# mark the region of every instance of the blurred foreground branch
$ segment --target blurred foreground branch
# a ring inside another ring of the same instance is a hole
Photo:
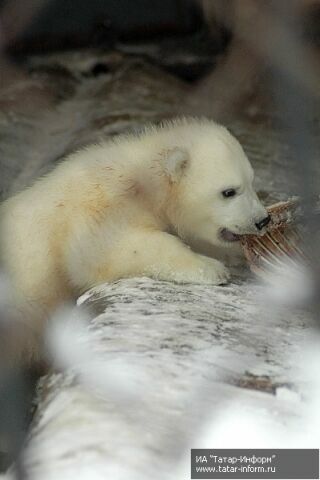
[[[0,96],[1,94],[1,90],[15,83],[26,79],[26,75],[21,69],[14,65],[7,55],[6,51],[25,31],[37,15],[51,0],[30,0],[26,1],[20,0],[6,0],[0,12]]]
[[[232,0],[228,2],[222,2],[218,0],[200,0],[209,24],[214,30],[222,26],[231,31],[232,36],[229,46],[214,71],[205,78],[189,95],[190,109],[196,112],[209,115],[217,119],[223,120],[231,117],[256,90],[259,80],[264,83],[268,71],[278,72],[289,76],[311,95],[318,99],[319,95],[318,85],[320,76],[320,66],[318,50],[314,42],[306,40],[308,27],[306,23],[310,9],[314,9],[314,15],[320,15],[320,5],[318,0],[291,0],[283,2],[275,2],[271,0]],[[296,62],[288,61],[287,54],[294,54]],[[303,59],[304,69],[299,68],[299,62]]]

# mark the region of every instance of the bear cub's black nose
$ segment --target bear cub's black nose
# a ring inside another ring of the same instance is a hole
[[[256,226],[259,231],[263,229],[264,227],[268,225],[271,219],[270,215],[269,215],[263,219],[259,222],[255,223]]]

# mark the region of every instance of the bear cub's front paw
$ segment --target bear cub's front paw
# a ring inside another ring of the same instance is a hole
[[[229,283],[228,282],[230,278],[230,273],[228,269],[224,265],[224,264],[217,260],[204,256],[200,256],[199,277],[198,282],[200,283],[218,285]]]

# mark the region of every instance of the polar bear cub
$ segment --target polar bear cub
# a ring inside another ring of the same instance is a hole
[[[187,245],[203,241],[219,247],[233,244],[243,234],[261,232],[268,221],[267,212],[258,199],[253,187],[253,170],[240,144],[226,129],[210,120],[183,118],[147,128],[142,134],[123,136],[85,148],[71,155],[48,175],[37,181],[34,185],[9,199],[1,206],[1,244],[4,267],[15,292],[15,300],[18,304],[41,312],[41,318],[49,314],[61,303],[95,285],[127,277],[148,276],[159,279],[210,284],[224,284],[229,278],[228,270],[220,261],[196,253]]]

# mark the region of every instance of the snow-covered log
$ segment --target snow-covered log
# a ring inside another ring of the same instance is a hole
[[[306,431],[309,437],[313,430],[304,418],[306,409],[304,396],[311,393],[306,387],[305,344],[310,334],[305,314],[293,314],[290,318],[282,312],[266,307],[265,288],[256,285],[244,270],[229,286],[213,287],[193,284],[185,285],[156,281],[144,278],[123,280],[93,289],[80,298],[76,309],[71,313],[61,311],[62,324],[51,333],[50,349],[63,373],[49,375],[43,379],[39,402],[24,457],[26,470],[32,479],[90,479],[106,479],[188,478],[190,448],[234,446],[280,446],[284,438],[301,446]],[[268,444],[271,431],[273,444]],[[233,417],[223,423],[231,412]],[[208,446],[208,437],[214,444]],[[226,434],[230,443],[226,445]],[[300,432],[294,437],[295,430]]]

